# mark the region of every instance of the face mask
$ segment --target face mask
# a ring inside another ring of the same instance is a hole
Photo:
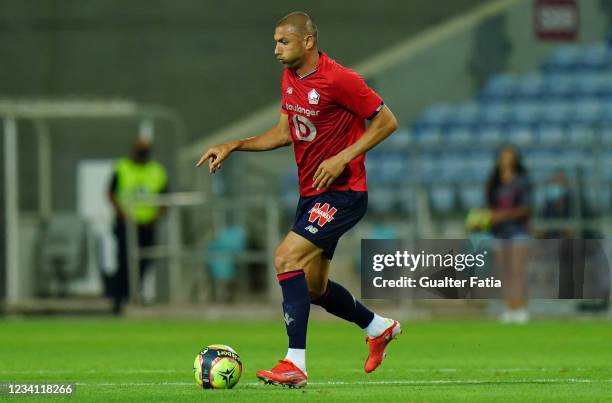
[[[143,163],[148,161],[149,159],[150,153],[148,149],[140,149],[136,151],[135,150],[134,156],[136,161],[139,162]]]
[[[546,187],[546,198],[550,201],[557,201],[564,197],[566,193],[566,189],[561,185],[557,184],[551,184]]]

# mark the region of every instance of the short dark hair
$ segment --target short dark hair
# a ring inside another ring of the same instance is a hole
[[[307,13],[300,11],[296,11],[288,14],[279,20],[276,26],[280,26],[286,24],[290,24],[300,29],[301,33],[306,33],[311,35],[315,38],[315,42],[318,38],[318,30],[317,26],[311,17]]]

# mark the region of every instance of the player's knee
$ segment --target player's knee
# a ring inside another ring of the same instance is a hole
[[[290,251],[285,247],[281,246],[275,251],[274,264],[277,273],[281,273],[289,271],[298,269],[294,263],[295,259],[293,259]]]
[[[323,295],[325,291],[325,289],[321,287],[311,287],[309,284],[309,297],[311,301],[315,301],[320,299]]]

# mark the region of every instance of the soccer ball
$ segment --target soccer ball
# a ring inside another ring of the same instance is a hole
[[[218,345],[211,345],[203,349],[196,357],[194,363],[194,373],[197,384],[203,389],[232,389],[238,382],[242,373],[242,364],[239,355],[229,346],[217,344]]]

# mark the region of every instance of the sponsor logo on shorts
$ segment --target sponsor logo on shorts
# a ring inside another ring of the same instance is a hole
[[[307,225],[309,226],[305,227],[305,230],[309,231],[310,233],[315,234],[318,232],[318,229],[312,225]]]
[[[309,211],[310,215],[308,219],[309,223],[313,223],[316,221],[319,226],[322,227],[327,223],[333,220],[334,216],[337,211],[336,207],[331,207],[329,203],[324,203],[322,206],[321,203],[316,203],[313,208]]]

